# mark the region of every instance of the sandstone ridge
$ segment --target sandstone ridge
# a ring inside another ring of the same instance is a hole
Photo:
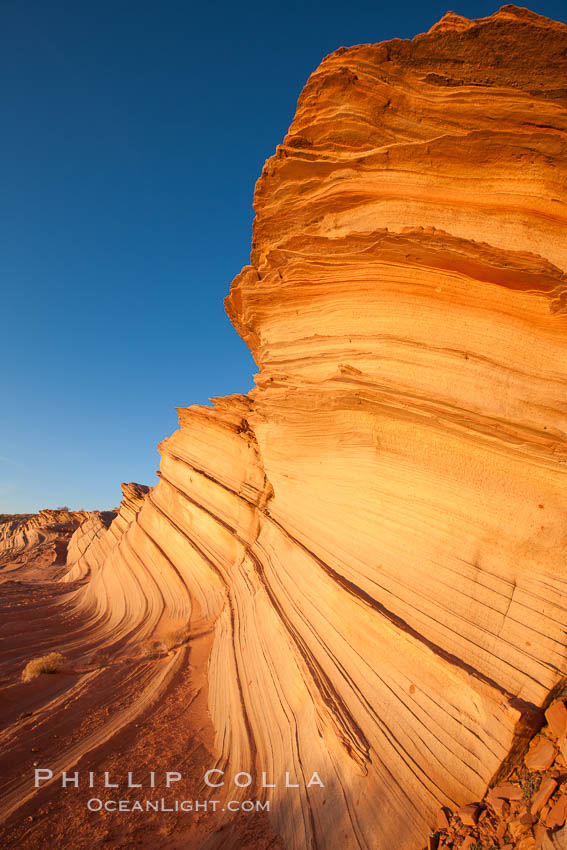
[[[251,262],[232,283],[225,309],[259,365],[253,391],[179,410],[179,429],[161,444],[160,482],[150,492],[127,490],[120,513],[109,528],[82,526],[69,546],[65,604],[103,647],[125,652],[174,628],[209,640],[204,670],[215,768],[271,777],[277,788],[254,787],[254,797],[271,799],[270,825],[288,850],[416,850],[434,825],[440,806],[453,810],[483,798],[488,788],[518,765],[547,708],[567,678],[566,486],[567,290],[567,26],[512,5],[475,22],[451,13],[415,39],[339,48],[307,80],[291,128],[257,181]],[[181,667],[184,644],[156,672],[161,690]],[[206,848],[230,846],[231,817],[226,813]],[[250,799],[250,788],[231,788],[231,796]],[[286,771],[299,786],[291,792],[283,787]]]

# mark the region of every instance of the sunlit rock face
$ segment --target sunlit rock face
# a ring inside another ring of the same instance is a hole
[[[40,557],[44,565],[57,562],[64,563],[68,541],[79,526],[87,517],[98,515],[80,511],[71,511],[66,508],[40,510],[37,514],[19,515],[0,514],[0,569],[10,565],[17,561],[29,561]]]
[[[123,498],[118,511],[87,514],[85,519],[77,529],[69,541],[66,559],[71,568],[65,576],[63,581],[70,582],[88,575],[92,571],[102,566],[115,547],[120,541],[141,507],[144,499],[149,490],[147,486],[131,482],[121,484]]]
[[[161,481],[121,523],[115,519],[112,551],[89,562],[91,580],[77,590],[77,602],[132,640],[169,624],[189,623],[193,633],[212,629],[207,698],[216,736],[216,767],[254,775],[254,797],[272,799],[271,821],[287,848],[402,850],[421,847],[440,804],[458,805],[481,798],[487,785],[518,752],[552,690],[567,676],[565,625],[567,614],[566,554],[567,264],[567,26],[508,5],[492,17],[471,22],[450,12],[424,36],[341,49],[324,59],[304,88],[290,132],[257,181],[251,262],[233,282],[226,304],[229,317],[254,354],[259,370],[253,392],[180,411],[180,429],[161,445]],[[71,578],[89,574],[77,555]],[[251,788],[231,789],[231,795],[250,799]],[[262,771],[277,788],[259,788]],[[299,788],[284,789],[286,771]]]

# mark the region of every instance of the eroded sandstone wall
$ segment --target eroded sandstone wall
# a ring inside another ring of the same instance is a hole
[[[180,411],[180,429],[161,445],[161,480],[124,525],[106,558],[91,558],[92,581],[77,590],[77,603],[132,641],[179,622],[215,633],[208,668],[209,706],[216,733],[218,768],[247,771],[280,784],[269,791],[274,825],[289,848],[419,848],[438,808],[481,798],[489,782],[518,751],[551,692],[567,675],[565,627],[567,600],[566,568],[567,212],[567,26],[508,5],[491,17],[473,22],[449,13],[431,31],[412,40],[342,48],[325,59],[304,88],[290,132],[265,166],[256,188],[252,261],[233,282],[225,307],[260,368],[253,392]],[[287,770],[300,788],[289,792],[281,787]],[[308,785],[315,770],[326,785]]]

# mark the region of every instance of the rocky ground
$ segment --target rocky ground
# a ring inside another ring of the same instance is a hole
[[[492,787],[482,801],[465,805],[454,811],[444,807],[439,810],[436,831],[431,834],[428,840],[427,850],[542,850],[567,847],[567,836],[563,829],[567,816],[567,703],[562,696],[552,702],[545,713],[546,724],[533,739],[521,763],[509,771],[500,782]]]

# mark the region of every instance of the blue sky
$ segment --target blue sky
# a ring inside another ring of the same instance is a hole
[[[255,365],[224,313],[222,302],[232,279],[249,260],[253,187],[264,163],[288,130],[300,90],[321,59],[339,46],[415,35],[428,29],[448,8],[472,18],[491,14],[498,6],[488,2],[308,2],[177,2],[173,0],[48,0],[0,0],[0,105],[2,120],[0,139],[0,278],[2,386],[0,408],[0,512],[32,512],[44,507],[107,508],[119,503],[121,480],[153,484],[160,459],[155,445],[177,427],[175,407],[206,402],[208,397],[249,390]],[[565,0],[536,0],[529,5],[536,11],[565,21]]]

